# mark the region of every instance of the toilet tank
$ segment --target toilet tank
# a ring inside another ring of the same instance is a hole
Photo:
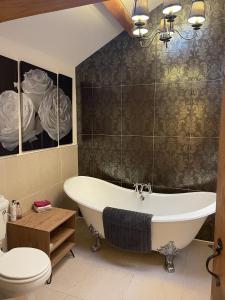
[[[6,226],[8,218],[7,211],[8,213],[9,201],[4,198],[4,197],[0,195],[0,249],[1,249],[5,248],[6,242]]]

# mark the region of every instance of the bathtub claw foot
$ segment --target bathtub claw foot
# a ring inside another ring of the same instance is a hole
[[[174,260],[174,256],[172,255],[168,255],[166,256],[165,257],[165,270],[169,273],[174,273],[175,271]]]
[[[96,236],[96,240],[94,245],[92,246],[91,247],[92,252],[96,252],[100,250],[101,248],[101,239],[97,237]]]
[[[95,244],[92,246],[91,247],[92,252],[96,252],[100,250],[101,248],[102,243],[101,242],[102,237],[101,237],[100,233],[96,230],[92,224],[89,226],[89,230],[91,233],[95,238]]]
[[[174,241],[170,241],[169,243],[164,246],[163,246],[159,249],[158,250],[160,254],[164,255],[165,259],[165,270],[169,273],[173,273],[175,272],[174,261],[175,256],[180,252],[180,250],[176,248]]]

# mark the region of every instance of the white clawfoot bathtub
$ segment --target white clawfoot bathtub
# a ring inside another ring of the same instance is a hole
[[[68,179],[64,184],[64,190],[67,195],[78,204],[81,211],[89,228],[96,238],[96,243],[91,249],[96,252],[101,246],[100,238],[104,238],[104,232],[102,215],[104,208],[108,206],[116,208],[146,213],[153,214],[151,231],[152,235],[152,248],[148,250],[158,251],[165,256],[165,267],[167,271],[171,273],[175,271],[173,260],[178,251],[190,244],[197,234],[208,216],[216,212],[216,194],[208,192],[197,192],[174,194],[145,193],[143,202],[136,191],[120,187],[102,180],[91,177],[81,176]]]
[[[215,212],[216,208],[216,194],[208,192],[197,192],[174,194],[164,194],[154,193],[150,194],[144,193],[145,197],[143,202],[137,197],[137,193],[133,190],[120,187],[102,180],[90,177],[78,176],[66,180],[64,187],[65,193],[73,200],[77,202],[88,226],[92,225],[99,234],[104,238],[104,232],[102,214],[104,208],[108,206],[128,210],[153,214],[152,223],[152,250],[158,251],[163,246],[167,245],[170,240],[174,242],[176,248],[181,249],[189,245],[196,236],[207,217]]]

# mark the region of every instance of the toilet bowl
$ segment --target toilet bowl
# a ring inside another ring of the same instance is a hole
[[[48,256],[43,251],[33,248],[24,248],[15,248],[5,253],[0,252],[0,299],[13,298],[18,296],[31,294],[35,289],[45,284],[51,275],[52,270],[51,266],[51,262]]]

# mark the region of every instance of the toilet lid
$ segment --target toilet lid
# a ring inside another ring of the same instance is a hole
[[[6,253],[0,257],[0,276],[12,279],[26,279],[35,277],[46,271],[50,264],[50,260],[48,256],[43,251],[33,248],[24,248],[15,248]]]

